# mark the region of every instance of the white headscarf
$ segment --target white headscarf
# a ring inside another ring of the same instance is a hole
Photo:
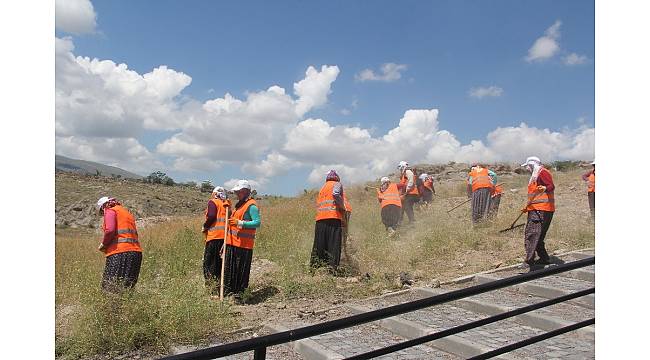
[[[529,180],[529,184],[536,182],[540,172],[543,167],[539,158],[533,156],[529,157],[528,157],[526,161],[522,166],[526,166],[531,172],[531,176]]]

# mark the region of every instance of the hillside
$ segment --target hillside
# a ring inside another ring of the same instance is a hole
[[[403,278],[410,278],[415,286],[426,286],[476,272],[520,262],[523,255],[523,227],[503,234],[498,231],[509,226],[525,201],[528,176],[506,171],[499,174],[505,188],[498,217],[494,222],[475,228],[471,225],[469,203],[447,215],[446,210],[466,199],[463,173],[467,165],[453,164],[445,167],[436,184],[437,195],[431,208],[417,209],[415,226],[400,228],[394,237],[388,238],[380,219],[380,211],[374,190],[365,190],[363,186],[346,186],[346,192],[353,208],[349,236],[342,255],[343,275],[337,277],[321,271],[312,272],[308,266],[313,239],[315,189],[293,198],[270,198],[260,203],[262,222],[255,245],[248,305],[212,302],[204,288],[201,264],[203,253],[203,237],[199,230],[207,195],[192,189],[65,174],[57,176],[57,207],[76,203],[91,207],[100,195],[110,191],[142,216],[178,215],[139,230],[144,253],[143,266],[135,294],[110,315],[102,310],[114,305],[101,292],[99,286],[105,258],[96,250],[97,233],[58,227],[56,234],[56,329],[57,355],[65,357],[106,353],[109,348],[122,354],[145,347],[152,354],[165,354],[172,344],[196,344],[224,336],[228,330],[314,315],[315,311],[353,300],[396,290],[404,286]],[[590,220],[585,187],[580,177],[584,169],[576,168],[567,171],[554,171],[557,210],[547,237],[547,250],[561,252],[594,246],[594,223]],[[115,338],[104,339],[104,333],[117,334]]]
[[[193,187],[176,185],[171,187],[159,184],[151,184],[132,179],[118,179],[100,176],[90,176],[64,172],[56,172],[55,177],[55,225],[62,227],[80,227],[97,228],[102,224],[95,208],[96,201],[103,196],[115,197],[134,213],[137,219],[194,214],[198,214],[204,211],[209,195]]]
[[[73,159],[59,155],[55,155],[55,167],[57,171],[68,172],[80,174],[101,175],[101,176],[139,179],[143,178],[143,176],[124,170],[120,168],[89,161]]]

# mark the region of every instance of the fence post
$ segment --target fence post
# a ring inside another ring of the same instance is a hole
[[[254,360],[265,360],[266,358],[266,347],[259,347],[254,350]]]

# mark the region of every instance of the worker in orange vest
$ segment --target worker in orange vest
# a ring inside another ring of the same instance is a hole
[[[225,257],[224,290],[224,294],[228,294],[232,293],[236,302],[241,301],[241,294],[249,285],[250,272],[252,261],[253,250],[256,237],[256,229],[261,226],[261,221],[260,212],[256,202],[251,196],[251,184],[246,180],[239,180],[232,190],[237,197],[238,201],[235,205],[228,221],[228,236]]]
[[[496,179],[496,174],[492,171],[478,163],[475,163],[472,167],[467,178],[467,188],[468,198],[471,197],[472,217],[472,222],[476,224],[484,219],[487,215],[490,204],[492,190],[494,186],[492,179]]]
[[[496,185],[492,187],[491,197],[489,203],[488,215],[486,216],[490,219],[494,219],[497,216],[501,198],[503,193],[502,185]]]
[[[550,258],[545,248],[544,240],[551,223],[555,209],[554,193],[555,187],[551,173],[542,165],[541,161],[538,157],[530,156],[522,166],[526,168],[531,174],[527,188],[528,198],[527,206],[521,210],[527,213],[527,221],[524,234],[526,255],[525,262],[528,264],[530,271],[536,270],[545,265],[550,264]],[[535,260],[535,253],[540,259]]]
[[[344,191],[338,175],[335,170],[331,170],[327,173],[325,184],[321,187],[316,202],[315,228],[314,241],[310,261],[310,266],[316,268],[325,265],[329,266],[330,271],[335,272],[339,266],[341,254],[341,246],[343,231],[342,227],[345,220],[346,209],[345,202]]]
[[[433,177],[428,174],[424,173],[419,175],[419,178],[421,181],[422,186],[418,189],[421,195],[422,202],[427,206],[431,203],[433,199],[433,195],[435,194],[435,189],[433,185]]]
[[[420,194],[417,187],[417,178],[415,173],[406,161],[400,161],[397,167],[400,173],[400,182],[398,187],[402,196],[402,213],[406,213],[410,223],[415,221],[413,209],[415,203],[419,201],[420,197]]]
[[[205,221],[201,228],[204,235],[205,245],[203,259],[203,272],[206,285],[210,290],[213,295],[218,295],[222,262],[220,252],[223,246],[227,219],[226,218],[226,209],[232,205],[227,197],[226,191],[221,185],[214,188],[205,211]]]
[[[592,220],[595,218],[595,161],[591,163],[593,168],[586,173],[582,175],[582,180],[587,183],[587,189],[588,201]]]
[[[385,226],[385,227],[391,237],[394,233],[401,217],[402,207],[399,190],[396,184],[393,184],[388,177],[382,177],[380,181],[381,183],[380,187],[377,191],[377,197],[381,207],[381,216],[382,222]]]
[[[103,217],[103,238],[98,250],[105,254],[106,260],[101,286],[104,291],[117,293],[124,289],[134,288],[139,276],[142,260],[142,251],[135,222],[133,215],[114,198],[103,197],[98,200],[96,205],[99,212]]]

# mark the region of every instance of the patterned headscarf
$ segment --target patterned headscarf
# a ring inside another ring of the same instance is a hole
[[[108,202],[106,203],[104,207],[106,208],[110,208],[115,206],[117,205],[121,205],[119,201],[118,203],[118,200],[114,198],[109,198]]]
[[[336,171],[334,170],[330,170],[327,174],[326,181],[340,181],[340,179]]]

